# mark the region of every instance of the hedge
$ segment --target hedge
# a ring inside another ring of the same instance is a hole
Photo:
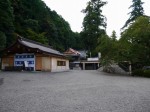
[[[150,70],[146,70],[138,69],[136,71],[135,69],[132,73],[133,76],[139,76],[146,77],[150,77]]]

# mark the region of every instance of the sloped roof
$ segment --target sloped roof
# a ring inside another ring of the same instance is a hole
[[[71,48],[68,49],[68,50],[64,52],[65,55],[69,54],[70,55],[81,55],[81,53]]]
[[[24,45],[31,48],[35,48],[40,50],[51,54],[62,55],[63,57],[63,54],[62,54],[58,51],[51,48],[50,46],[44,45],[40,43],[27,39],[20,37],[22,38],[18,39],[19,42]]]
[[[16,50],[18,50],[18,47],[16,46],[21,45],[22,47],[20,48],[25,47],[33,50],[31,51],[30,52],[34,51],[32,52],[34,53],[39,53],[37,52],[46,54],[60,57],[65,57],[63,54],[58,51],[47,45],[44,45],[38,42],[36,42],[32,40],[27,39],[20,36],[18,36],[18,38],[15,43],[11,46],[3,50],[2,52],[12,53],[16,53],[20,52]]]

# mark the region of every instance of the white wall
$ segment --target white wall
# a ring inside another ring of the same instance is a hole
[[[58,58],[56,58],[52,57],[51,60],[51,72],[57,72],[64,71],[68,71],[69,69],[69,60]],[[66,61],[66,66],[57,66],[57,61]]]

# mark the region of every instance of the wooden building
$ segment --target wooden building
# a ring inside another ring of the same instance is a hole
[[[86,58],[87,56],[87,51],[83,50],[78,51],[71,48],[70,48],[68,49],[64,52],[65,57],[66,56],[69,57],[70,60],[68,61],[70,62],[69,65],[70,69],[81,70],[79,69],[86,70],[96,70],[98,69],[100,65],[100,60],[99,62],[100,57],[100,53],[98,53],[98,57],[92,58]]]
[[[63,54],[71,59],[70,61],[79,61],[80,59],[80,57],[81,53],[76,50],[75,50],[71,48],[70,48],[66,50]]]
[[[2,70],[19,70],[24,69],[22,70],[37,71],[52,71],[50,72],[64,71],[69,70],[69,60],[62,54],[60,52],[53,49],[49,46],[44,45],[40,43],[27,39],[20,37],[19,37],[13,45],[6,49],[2,51],[1,64]]]

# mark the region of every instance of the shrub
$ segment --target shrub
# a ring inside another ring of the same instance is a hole
[[[143,71],[144,73],[144,77],[150,77],[150,70],[145,70]]]
[[[132,74],[132,75],[137,76],[142,76],[144,72],[142,69],[137,69],[133,71]]]
[[[149,77],[150,77],[150,70],[146,70],[138,69],[136,71],[135,69],[132,73],[132,75],[136,76]]]

